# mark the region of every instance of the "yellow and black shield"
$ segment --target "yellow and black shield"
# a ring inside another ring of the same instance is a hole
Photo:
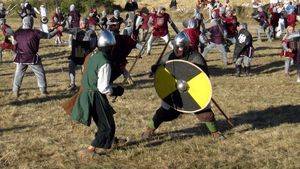
[[[178,111],[185,113],[194,113],[198,111],[202,110],[207,107],[211,100],[212,94],[212,87],[209,78],[204,71],[194,64],[190,62],[182,60],[170,60],[164,65],[158,68],[155,74],[155,80],[154,84],[157,93],[160,98],[169,105]]]

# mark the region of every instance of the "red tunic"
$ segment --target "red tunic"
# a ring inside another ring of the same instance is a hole
[[[148,23],[150,16],[151,15],[142,13],[141,16],[143,19],[143,23],[141,27],[141,29],[146,30],[148,30],[149,29],[148,24]]]
[[[290,26],[295,27],[296,25],[297,17],[298,16],[294,13],[287,15],[287,25]]]
[[[52,17],[51,19],[52,21],[52,26],[53,28],[57,26],[63,26],[59,23],[62,23],[64,19],[63,15],[61,13],[59,14],[55,13]],[[57,31],[56,35],[58,36],[62,36],[62,31]],[[57,21],[56,23],[55,19],[56,17]]]
[[[232,38],[236,36],[237,34],[237,28],[236,24],[237,22],[237,18],[233,16],[232,17],[228,17],[224,18],[225,27],[227,32],[227,36],[230,38]]]
[[[295,42],[289,42],[285,39],[283,39],[282,42],[282,44],[286,44],[288,48],[292,49],[292,52],[287,52],[289,51],[282,50],[280,54],[282,57],[288,57],[294,59],[297,53],[296,50],[295,46]]]
[[[11,29],[11,27],[6,24],[4,24],[1,28],[2,31],[4,36],[5,36],[5,38],[3,42],[1,42],[0,47],[1,49],[6,50],[13,50],[15,48],[11,41],[9,40],[8,29]]]
[[[199,41],[199,37],[201,33],[198,29],[192,28],[186,28],[188,29],[184,29],[183,32],[184,32],[188,35],[190,42],[190,49],[194,51],[194,50],[198,50]]]
[[[168,30],[168,22],[170,19],[170,18],[169,14],[165,13],[161,16],[160,16],[156,14],[152,16],[153,20],[153,36],[156,37],[162,37],[168,34],[169,33]]]

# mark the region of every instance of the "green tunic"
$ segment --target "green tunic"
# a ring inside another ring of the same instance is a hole
[[[89,126],[91,122],[91,115],[92,111],[95,111],[95,107],[94,103],[96,103],[100,105],[101,106],[97,106],[98,110],[96,111],[102,111],[103,113],[108,112],[108,111],[113,112],[113,110],[104,94],[101,94],[97,88],[98,74],[98,70],[105,64],[109,63],[109,62],[101,51],[96,51],[95,53],[91,55],[91,56],[87,62],[83,76],[81,85],[82,89],[78,97],[72,110],[71,116],[73,120],[77,121],[85,125]]]

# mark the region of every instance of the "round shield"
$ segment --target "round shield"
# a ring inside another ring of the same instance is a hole
[[[176,110],[185,113],[194,113],[201,110],[205,109],[211,100],[212,94],[212,87],[209,78],[206,73],[194,64],[190,62],[182,60],[171,60],[166,62],[166,64],[162,66],[159,66],[155,74],[154,84],[156,91],[158,95],[163,101]]]

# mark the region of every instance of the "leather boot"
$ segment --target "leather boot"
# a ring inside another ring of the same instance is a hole
[[[245,72],[246,76],[250,76],[250,67],[245,67]]]
[[[242,69],[241,65],[236,65],[236,77],[240,77],[241,73],[241,69]]]

